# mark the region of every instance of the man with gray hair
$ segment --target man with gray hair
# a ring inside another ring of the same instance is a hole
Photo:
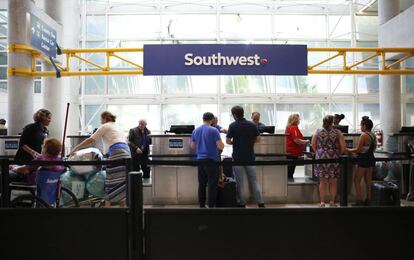
[[[152,132],[146,127],[148,122],[144,119],[140,119],[138,126],[129,130],[128,141],[129,146],[131,151],[131,156],[133,160],[133,171],[138,171],[141,169],[143,173],[143,178],[150,178],[150,169],[147,165],[149,150],[149,146],[152,140],[148,136]]]

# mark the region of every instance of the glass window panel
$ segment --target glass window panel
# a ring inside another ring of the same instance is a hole
[[[220,77],[221,81],[221,89],[222,93],[240,94],[247,93],[271,93],[271,88],[270,84],[268,80],[265,76],[247,76],[242,75],[238,76],[224,76]]]
[[[276,37],[279,38],[326,38],[326,21],[325,16],[321,15],[275,15],[276,31]]]
[[[149,38],[159,38],[160,30],[160,20],[159,15],[109,15],[108,19],[108,38],[115,39],[126,39]]]
[[[414,93],[414,76],[410,75],[411,76],[406,76],[406,91],[409,93]]]
[[[335,16],[331,15],[328,19],[329,19],[329,37],[332,39],[351,39],[351,24],[350,17],[348,16]]]
[[[98,53],[85,53],[84,56],[87,59],[102,66],[105,66],[106,62],[106,54],[97,52]],[[105,48],[105,42],[103,41],[96,41],[92,42],[86,42],[86,48]],[[97,69],[98,68],[94,66],[87,63],[84,63],[86,67],[90,69],[93,68]]]
[[[161,132],[160,111],[160,105],[116,105],[110,104],[112,105],[108,105],[108,110],[115,114],[117,117],[117,123],[120,127],[126,131],[137,126],[140,119],[147,119],[147,127],[154,133]]]
[[[276,92],[279,93],[298,93],[296,94],[303,93],[329,93],[329,89],[327,79],[327,75],[311,74],[307,76],[276,76]]]
[[[359,16],[355,16],[356,32],[356,36],[357,40],[370,41],[376,41],[378,38],[378,29],[379,27],[378,16],[361,16],[357,15]]]
[[[86,18],[86,39],[89,40],[100,40],[105,39],[106,33],[106,21],[105,16],[101,15],[97,16],[87,15]]]
[[[217,93],[217,77],[215,76],[190,76],[189,79],[190,89],[190,93],[201,94],[212,94]]]
[[[261,15],[239,14],[224,14],[220,16],[221,36],[223,38],[272,38],[271,21],[271,15]]]
[[[0,24],[0,37],[7,37],[7,28],[8,28],[7,24]]]
[[[329,109],[329,105],[326,103],[320,103],[316,104],[276,104],[276,114],[277,130],[284,132],[287,122],[288,116],[294,113],[299,113],[301,120],[299,127],[303,135],[312,135],[315,131],[317,129],[322,127],[322,120],[324,116],[328,114]]]
[[[108,43],[108,47],[111,48],[142,48],[145,44],[149,44],[160,43],[158,42],[153,42],[155,41],[150,42],[128,41],[109,41]],[[139,65],[143,66],[143,52],[117,52],[116,54],[121,57]],[[111,67],[116,68],[131,68],[136,69],[137,67],[130,64],[115,57],[111,57],[110,61]]]
[[[161,87],[162,93],[169,94],[177,94],[190,93],[190,89],[189,76],[164,76],[162,77],[161,78]]]
[[[0,93],[7,93],[7,82],[3,81],[4,82],[0,82]]]
[[[251,116],[252,112],[258,112],[261,114],[260,121],[266,125],[275,125],[274,112],[274,104],[264,104],[250,103],[248,104],[223,104],[221,107],[221,113],[219,119],[218,117],[219,124],[225,128],[228,128],[229,124],[234,121],[234,120],[231,114],[231,108],[236,105],[241,105],[244,109],[244,116],[247,120],[251,120]]]
[[[406,112],[405,125],[409,126],[413,126],[414,124],[414,103],[407,103],[406,106]]]
[[[331,113],[332,115],[337,114],[343,114],[346,116],[345,117],[340,123],[340,125],[348,125],[349,127],[349,132],[355,132],[356,129],[353,128],[355,128],[354,124],[353,109],[352,102],[348,102],[350,103],[332,103],[331,106]]]
[[[8,46],[7,40],[8,39],[0,39],[0,50],[7,50],[7,44]]]
[[[85,79],[85,93],[86,95],[91,94],[104,94],[105,92],[105,77],[107,76],[86,76]]]
[[[216,15],[196,14],[181,14],[179,15],[166,15],[162,17],[162,33],[164,37],[168,39],[181,38],[217,38],[216,27]]]
[[[351,75],[337,75],[333,74],[329,77],[331,77],[331,92],[334,93],[353,93],[353,76]]]
[[[0,11],[0,22],[2,23],[6,23],[8,22],[8,18],[7,18],[8,16],[7,11],[2,11],[4,10]]]
[[[41,85],[42,87],[41,82],[42,81],[34,81],[34,93],[40,94],[42,92],[41,89],[42,91]]]
[[[148,76],[110,76],[108,79],[108,93],[111,94],[119,95],[140,94],[154,94],[159,92],[158,82],[156,77]]]
[[[380,123],[380,119],[379,104],[375,103],[362,103],[358,104],[358,116],[356,121],[357,123],[357,130],[360,131],[359,127],[360,123],[361,120],[363,116],[369,116],[369,118],[373,121],[374,127],[373,129],[375,129],[378,124]]]
[[[3,80],[7,79],[7,67],[0,67],[0,79]]]
[[[85,105],[85,129],[88,133],[93,131],[93,129],[97,128],[101,125],[100,118],[100,114],[106,110],[106,106],[104,105]]]
[[[377,75],[357,75],[357,86],[358,94],[373,93],[378,93],[379,91],[379,76]]]
[[[217,114],[217,104],[169,104],[162,106],[162,124],[163,130],[169,129],[171,125],[194,125],[196,127],[202,124],[202,115],[206,112],[212,112],[213,114]]]
[[[5,52],[0,52],[0,65],[7,65],[7,53]]]

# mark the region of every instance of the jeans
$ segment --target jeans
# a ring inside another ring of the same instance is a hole
[[[262,204],[264,203],[260,188],[257,182],[255,169],[254,166],[234,166],[234,171],[236,182],[237,196],[237,200],[240,205],[245,205],[246,201],[243,195],[243,184],[244,174],[243,176],[244,171],[246,172],[250,191],[254,196],[255,200],[257,204]]]
[[[199,205],[204,208],[206,200],[206,187],[208,184],[208,204],[209,208],[215,207],[217,198],[218,185],[219,173],[219,167],[215,165],[211,166],[198,166],[198,178],[199,184],[198,191]],[[209,161],[213,162],[214,160],[205,159],[207,160],[198,160],[201,161]]]

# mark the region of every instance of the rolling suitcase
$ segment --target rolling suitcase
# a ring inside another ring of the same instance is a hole
[[[371,200],[370,205],[373,206],[399,206],[400,204],[400,191],[399,186],[392,182],[374,181],[371,186]]]
[[[225,181],[223,187],[218,187],[217,201],[216,204],[217,207],[235,207],[237,206],[236,195],[236,184],[235,180],[231,178],[227,178],[227,181]]]

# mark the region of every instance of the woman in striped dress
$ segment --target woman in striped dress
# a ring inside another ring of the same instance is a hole
[[[323,120],[323,128],[318,129],[312,137],[312,147],[315,154],[315,159],[337,159],[344,151],[346,146],[345,145],[344,137],[341,132],[333,127],[333,121],[334,117],[331,115],[326,115]],[[330,194],[330,204],[331,206],[335,205],[335,199],[337,191],[337,179],[340,173],[340,165],[337,163],[330,163],[326,164],[314,164],[314,173],[319,179],[320,206],[325,208],[325,193],[327,187]]]
[[[131,155],[124,132],[120,127],[115,124],[116,116],[108,111],[106,111],[101,114],[101,125],[94,134],[73,148],[71,154],[80,149],[85,148],[90,146],[98,140],[102,140],[103,144],[104,152],[109,154],[109,160],[117,160],[131,157]],[[120,166],[108,166],[106,170],[105,191],[105,206],[110,207],[112,203],[118,203],[122,206],[125,206],[126,198],[126,169],[124,165]]]

